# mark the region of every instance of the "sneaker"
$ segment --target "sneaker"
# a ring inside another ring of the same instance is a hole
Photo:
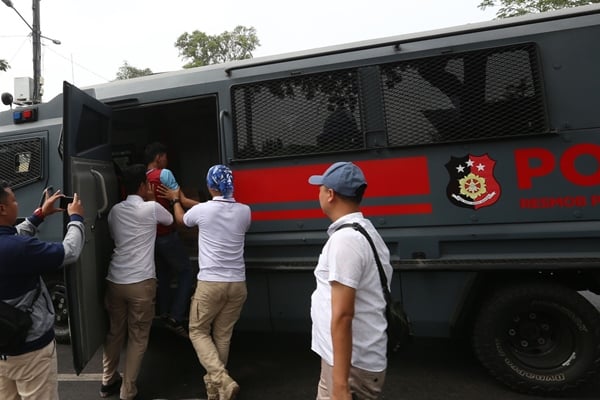
[[[101,385],[100,393],[100,397],[105,398],[119,393],[122,381],[122,378],[119,376],[113,383],[106,385]]]
[[[238,384],[230,377],[227,374],[223,379],[220,387],[218,391],[219,393],[219,400],[234,400],[239,392],[240,388]]]
[[[207,394],[207,400],[220,400],[219,397],[219,391],[217,386],[206,376],[203,377],[204,380]]]
[[[170,330],[177,335],[185,338],[189,338],[189,335],[187,331],[181,322],[177,322],[172,318],[167,318],[165,321],[165,327]]]

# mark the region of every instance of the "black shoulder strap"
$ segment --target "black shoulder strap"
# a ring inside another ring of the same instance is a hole
[[[388,288],[387,282],[387,278],[384,271],[374,243],[372,239],[366,230],[360,224],[355,222],[356,223],[349,223],[340,225],[336,230],[350,227],[358,231],[365,236],[371,247],[373,251],[375,260],[377,265],[384,297],[388,305],[392,303],[391,293]]]
[[[31,303],[27,308],[26,311],[30,313],[33,311],[33,307],[39,297],[40,294],[42,289],[41,290],[42,286],[41,278],[42,280],[41,276],[36,287],[36,293]]]

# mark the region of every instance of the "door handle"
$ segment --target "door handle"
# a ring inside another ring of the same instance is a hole
[[[102,174],[98,171],[94,169],[90,169],[91,174],[99,179],[102,198],[103,202],[102,207],[100,207],[97,211],[98,218],[100,218],[101,214],[107,210],[109,205],[107,192],[105,180]]]

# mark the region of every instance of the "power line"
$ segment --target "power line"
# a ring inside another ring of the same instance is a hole
[[[50,47],[49,46],[45,46],[46,49],[49,50],[58,56],[62,58],[72,64],[74,64],[80,68],[108,82],[112,81],[111,80],[101,75],[82,65],[78,63],[73,61],[72,58],[68,58],[65,56],[59,53]]]
[[[28,40],[29,36],[26,36],[24,40],[22,41],[17,50],[13,55],[8,61],[9,64],[13,62],[13,61],[20,52],[22,49],[24,45]]]

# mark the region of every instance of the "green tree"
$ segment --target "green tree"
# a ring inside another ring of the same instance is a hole
[[[116,80],[124,80],[143,76],[152,75],[153,73],[149,68],[143,69],[139,69],[128,64],[125,60],[123,64],[119,69],[116,76]]]
[[[9,69],[10,67],[8,63],[6,60],[0,59],[0,71],[7,71],[8,67]]]
[[[535,13],[561,9],[564,8],[600,3],[600,0],[591,1],[577,0],[484,0],[477,6],[483,10],[490,7],[500,6],[496,14],[496,18],[507,18],[531,13]]]
[[[189,68],[226,62],[228,61],[246,59],[252,58],[252,51],[256,49],[260,44],[254,27],[237,26],[232,32],[226,31],[218,35],[210,35],[196,30],[190,34],[186,32],[179,37],[174,46],[179,49],[180,56],[185,61],[189,61],[183,68]]]

